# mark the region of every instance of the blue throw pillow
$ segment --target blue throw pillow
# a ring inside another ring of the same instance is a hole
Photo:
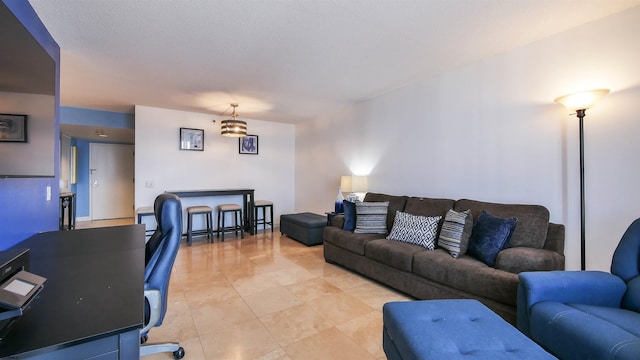
[[[348,231],[354,231],[356,224],[356,206],[354,202],[346,201],[348,200],[343,200],[344,221],[343,230]]]
[[[517,218],[503,218],[492,215],[483,210],[472,230],[467,252],[468,254],[490,266],[494,266],[496,257],[501,250],[507,247],[517,223]]]

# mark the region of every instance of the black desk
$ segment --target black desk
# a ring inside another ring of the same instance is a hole
[[[254,233],[253,221],[254,197],[255,189],[209,189],[207,190],[191,190],[165,191],[176,195],[179,197],[201,197],[218,196],[239,195],[243,196],[244,227],[252,236]]]
[[[41,293],[29,306],[22,317],[14,324],[7,336],[0,344],[0,358],[8,357],[21,359],[36,356],[40,359],[76,359],[103,356],[99,359],[139,359],[140,333],[142,327],[144,299],[144,225],[129,225],[123,226],[89,229],[46,232],[37,234],[18,244],[14,248],[29,248],[30,264],[29,271],[47,278]]]

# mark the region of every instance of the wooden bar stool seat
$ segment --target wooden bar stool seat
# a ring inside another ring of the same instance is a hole
[[[192,244],[192,239],[193,235],[206,234],[208,239],[213,243],[213,226],[212,215],[213,209],[208,206],[193,206],[187,208],[187,242],[190,247]],[[206,228],[198,230],[193,230],[193,215],[205,215],[206,224]]]
[[[229,232],[233,231],[236,236],[239,230],[240,232],[242,240],[244,238],[243,219],[242,210],[242,206],[235,204],[222,204],[217,207],[218,224],[217,235],[224,243],[224,236],[225,232]],[[225,213],[233,213],[234,226],[225,226]]]
[[[273,209],[273,202],[266,200],[256,200],[254,203],[254,233],[257,233],[259,225],[263,225],[263,230],[267,231],[266,230],[266,226],[269,225],[271,229],[271,232],[273,232],[273,216],[274,218]],[[262,218],[259,218],[259,210],[263,211],[262,212]],[[267,218],[266,210],[269,209],[269,215]]]

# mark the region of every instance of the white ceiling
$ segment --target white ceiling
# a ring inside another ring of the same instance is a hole
[[[157,0],[153,1],[131,0],[29,0],[32,5],[61,48],[61,105],[131,113],[134,104],[215,114],[220,114],[229,108],[229,103],[237,102],[239,117],[294,123],[336,111],[348,104],[368,99],[403,86],[549,36],[640,4],[640,0],[264,0]]]

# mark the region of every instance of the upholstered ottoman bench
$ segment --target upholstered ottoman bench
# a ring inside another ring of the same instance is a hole
[[[383,307],[383,348],[389,360],[430,359],[519,359],[556,359],[538,345],[477,300],[430,300],[386,303]]]
[[[324,216],[308,212],[303,213],[293,214],[283,214],[280,218],[280,230],[281,234],[286,235],[308,246],[321,244],[323,241],[323,232],[327,222],[326,216]]]

